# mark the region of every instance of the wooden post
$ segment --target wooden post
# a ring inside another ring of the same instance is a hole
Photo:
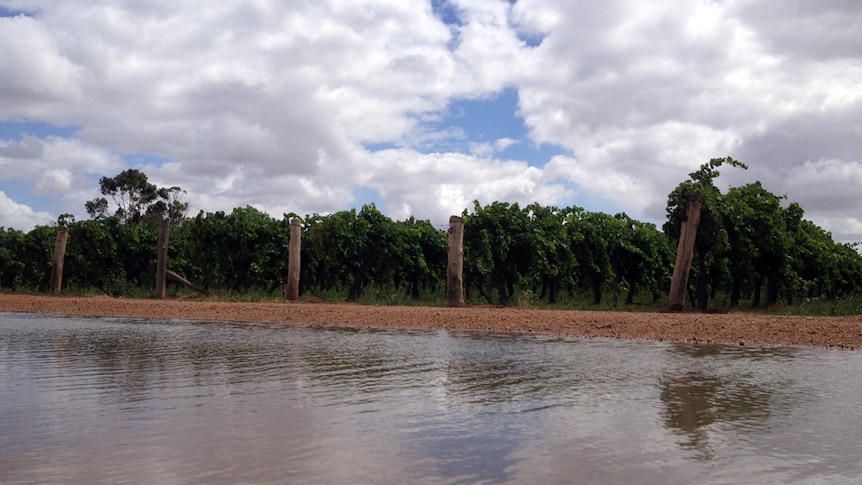
[[[463,264],[463,239],[464,223],[463,218],[452,215],[449,220],[450,226],[448,232],[448,256],[447,279],[447,299],[449,307],[459,307],[464,306],[463,286],[462,282]]]
[[[684,305],[689,275],[693,259],[694,247],[701,213],[702,199],[700,193],[693,193],[689,195],[686,220],[682,223],[670,293],[670,310],[675,311],[682,311]]]
[[[290,232],[288,262],[288,276],[285,297],[289,300],[297,300],[299,296],[300,268],[301,264],[301,237],[302,223],[299,218],[292,218],[290,225]]]
[[[184,278],[172,271],[166,268],[166,276],[189,288],[202,294],[208,296],[209,295],[207,290],[201,287],[190,282]]]
[[[156,282],[155,297],[159,299],[164,299],[166,295],[167,262],[168,256],[169,230],[169,221],[163,220],[160,225],[158,239],[157,267],[156,270]]]
[[[62,284],[64,261],[68,232],[68,227],[64,226],[59,226],[57,232],[55,243],[53,258],[53,262],[50,285],[49,291],[52,293],[60,293]]]

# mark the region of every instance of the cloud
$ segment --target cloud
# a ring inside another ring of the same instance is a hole
[[[730,155],[750,165],[749,171],[727,170],[719,180],[726,187],[761,180],[767,188],[801,202],[809,217],[827,221],[834,234],[853,235],[853,207],[862,206],[862,196],[854,192],[862,127],[862,7],[853,2],[708,1],[661,5],[627,0],[588,2],[577,0],[449,0],[441,12],[425,1],[363,0],[352,2],[257,2],[208,4],[188,1],[102,4],[82,1],[17,0],[9,8],[34,13],[0,20],[0,122],[26,120],[81,128],[68,138],[35,134],[0,141],[0,181],[25,182],[35,196],[59,198],[74,213],[95,193],[98,176],[112,176],[133,163],[161,185],[182,185],[194,209],[225,210],[250,204],[277,216],[283,211],[324,212],[349,208],[373,195],[393,215],[445,218],[470,206],[472,199],[583,205],[591,211],[617,207],[635,217],[662,220],[667,193],[710,158]],[[473,131],[441,122],[461,100],[494,100],[500,92],[517,92],[517,110],[508,116],[526,136],[500,132],[473,138]],[[147,155],[142,162],[132,162],[130,153]],[[531,148],[555,146],[553,154]]]
[[[66,189],[72,186],[72,179],[79,176],[83,177],[87,174],[99,174],[122,170],[122,164],[119,158],[106,149],[86,143],[78,139],[49,136],[41,140],[31,135],[25,135],[20,142],[4,142],[0,139],[0,182],[7,180],[18,180],[33,184],[42,184],[47,188],[53,186],[58,188],[62,186]],[[53,179],[60,184],[48,182]],[[51,191],[46,191],[42,194],[48,195]]]
[[[851,1],[834,1],[814,3],[803,0],[773,1],[737,2],[734,8],[736,16],[757,31],[765,47],[779,55],[788,56],[799,62],[848,59],[852,60],[862,58],[862,38],[859,34],[859,18],[862,13],[862,5]]]
[[[4,101],[0,107],[0,119],[12,116],[26,116],[36,118],[53,119],[52,107],[81,99],[84,71],[72,62],[62,53],[57,41],[46,25],[30,17],[20,15],[15,17],[0,18],[0,77],[3,81],[0,93]]]
[[[20,141],[12,142],[5,142],[0,141],[0,159],[7,159],[30,160],[39,159],[44,156],[44,145],[40,139],[31,135],[24,135]]]
[[[458,215],[466,208],[472,208],[472,201],[477,200],[483,204],[499,201],[517,202],[523,204],[534,202],[551,205],[564,205],[572,196],[571,189],[562,184],[546,181],[543,170],[519,161],[507,161],[454,153],[424,154],[408,149],[394,149],[377,152],[369,157],[368,165],[372,174],[365,183],[383,196],[388,202],[385,207],[391,217],[404,218],[411,215],[444,223],[450,215]]]
[[[34,211],[31,207],[17,203],[6,195],[4,191],[0,191],[0,227],[13,228],[24,231],[28,231],[38,225],[49,225],[57,219],[46,212],[40,212]]]
[[[471,153],[479,157],[490,157],[497,153],[504,151],[506,148],[519,143],[518,141],[507,137],[497,139],[497,140],[492,143],[486,143],[471,142],[468,144]]]
[[[847,241],[862,241],[862,218],[859,213],[859,187],[862,187],[862,160],[848,162],[832,159],[809,161],[789,171],[785,178],[772,190],[778,193],[794,194],[791,200],[799,203],[806,211],[806,217],[830,229],[836,239]]]
[[[862,8],[849,3],[814,10],[797,1],[793,9],[764,2],[702,2],[662,7],[634,2],[607,2],[601,5],[540,0],[520,0],[515,9],[526,26],[547,34],[519,81],[522,113],[535,141],[555,143],[574,150],[575,157],[553,159],[545,170],[575,182],[583,189],[633,208],[630,212],[645,217],[663,217],[664,198],[671,188],[709,158],[730,155],[752,165],[749,172],[728,171],[721,180],[737,185],[761,179],[769,186],[786,187],[790,199],[811,199],[809,214],[818,215],[829,209],[806,196],[808,188],[783,179],[822,158],[833,158],[838,166],[855,163],[862,134],[857,128],[862,117],[858,79],[862,76],[860,56],[854,56],[862,39],[858,29],[849,28],[862,18]],[[831,177],[830,182],[849,189],[854,185],[846,178]],[[789,32],[796,32],[807,41],[784,42]],[[860,205],[862,196],[850,196],[843,203]],[[824,49],[824,56],[811,55],[812,45]]]

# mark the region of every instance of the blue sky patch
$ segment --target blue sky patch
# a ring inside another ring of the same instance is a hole
[[[0,124],[0,140],[15,141],[21,141],[24,135],[31,135],[36,137],[42,139],[52,136],[67,138],[73,136],[76,132],[80,130],[80,126],[75,125],[63,126],[57,126],[47,123],[39,121],[2,121]]]
[[[458,8],[447,0],[432,0],[431,3],[433,14],[446,24],[452,26],[460,26],[464,24],[459,15]]]
[[[431,3],[433,14],[449,27],[452,36],[447,44],[447,48],[452,52],[456,51],[460,43],[460,38],[459,27],[465,25],[460,17],[458,7],[454,5],[447,0],[432,0]]]
[[[73,213],[85,212],[83,206],[79,208],[70,208],[64,207],[59,197],[40,196],[33,193],[33,184],[21,180],[11,179],[9,180],[0,181],[0,190],[9,198],[19,203],[25,204],[37,212],[46,212],[50,214]]]
[[[375,190],[366,186],[356,186],[353,192],[356,199],[355,207],[358,213],[363,205],[374,203],[376,204],[378,209],[382,211],[383,207],[380,205],[380,201],[386,200]]]
[[[561,147],[550,144],[538,145],[530,139],[528,129],[523,120],[518,114],[518,91],[514,88],[508,88],[492,97],[475,100],[458,100],[451,103],[447,112],[439,121],[429,124],[428,131],[434,133],[450,133],[454,135],[421,148],[424,153],[449,151],[463,153],[475,153],[476,144],[488,144],[495,149],[488,155],[497,158],[527,161],[531,166],[543,166],[555,155],[570,153]],[[495,147],[496,143],[505,137],[514,141],[504,147]]]
[[[19,15],[33,16],[33,12],[28,12],[23,10],[13,9],[0,5],[0,18],[7,17],[15,17]]]
[[[391,149],[395,149],[400,147],[399,145],[389,142],[382,142],[378,143],[363,143],[364,148],[370,152],[374,152]]]
[[[548,35],[543,34],[533,33],[525,33],[520,31],[516,31],[519,39],[527,46],[531,48],[538,47],[547,36]]]

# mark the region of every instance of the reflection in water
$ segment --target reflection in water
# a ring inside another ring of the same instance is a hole
[[[766,380],[751,364],[769,358],[771,363],[790,361],[797,351],[791,348],[774,347],[768,348],[743,348],[719,345],[690,345],[677,343],[668,346],[668,351],[685,358],[690,364],[689,369],[681,373],[674,369],[660,379],[660,397],[665,406],[664,417],[668,427],[679,431],[683,437],[681,444],[686,448],[696,450],[700,459],[709,460],[715,457],[714,447],[710,442],[710,435],[726,439],[728,425],[733,424],[731,428],[746,431],[769,422],[775,407],[787,402],[776,398],[776,394],[785,385],[789,385],[786,378],[776,379],[772,376]],[[732,356],[730,360],[723,357]]]
[[[862,386],[855,377],[862,359],[858,353],[779,348],[750,348],[438,332],[335,330],[267,325],[52,317],[0,314],[0,483],[408,483],[572,483],[691,482],[704,483],[858,481],[862,474],[855,446],[862,427],[858,398]]]
[[[762,422],[769,418],[771,394],[768,389],[759,389],[755,387],[738,387],[715,376],[706,376],[700,373],[694,372],[661,382],[661,399],[666,405],[665,419],[669,427],[680,430],[687,438],[683,445],[701,451],[704,458],[711,458],[708,440],[710,426],[716,423],[724,423],[736,421]]]
[[[701,459],[712,459],[714,454],[709,442],[710,431],[719,425],[739,421],[751,423],[766,422],[770,415],[770,405],[775,382],[758,384],[738,375],[723,376],[727,368],[720,368],[710,372],[699,370],[692,370],[676,375],[664,377],[660,380],[662,402],[666,405],[664,416],[669,428],[679,430],[684,437],[682,446],[699,451]],[[675,343],[667,347],[670,352],[698,359],[709,357],[711,361],[733,347],[718,345],[691,345]],[[746,358],[750,353],[737,353],[738,358]]]

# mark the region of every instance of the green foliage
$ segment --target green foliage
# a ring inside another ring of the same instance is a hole
[[[8,229],[0,228],[0,287],[14,289],[20,286],[24,283],[24,277],[25,263],[19,260],[19,255],[24,255],[25,235],[23,232],[10,228]]]
[[[759,181],[739,188],[731,188],[721,199],[722,226],[728,238],[729,247],[727,257],[731,281],[731,306],[737,306],[743,290],[753,288],[754,294],[753,306],[760,306],[762,281],[767,281],[767,305],[776,304],[780,282],[788,275],[787,258],[790,242],[780,198],[765,190]]]
[[[723,165],[747,169],[746,165],[729,157],[712,159],[701,166],[699,170],[689,174],[689,180],[683,182],[669,194],[667,208],[668,219],[664,226],[665,232],[672,241],[679,241],[681,224],[686,221],[689,199],[696,193],[702,198],[702,206],[697,236],[695,243],[695,251],[691,277],[695,282],[696,307],[706,311],[710,285],[728,274],[727,260],[724,256],[730,249],[730,243],[722,221],[721,202],[722,194],[714,184],[714,180],[720,175],[719,168]]]
[[[576,273],[576,282],[582,290],[591,292],[593,304],[600,304],[602,300],[602,294],[605,286],[612,278],[613,273],[610,256],[608,236],[614,231],[614,227],[604,227],[607,223],[613,220],[605,213],[591,213],[576,207],[571,213],[567,221],[567,233],[570,243],[570,247],[578,263],[578,269]]]
[[[546,207],[535,203],[529,205],[525,208],[532,230],[527,233],[531,250],[531,265],[526,277],[530,286],[534,288],[540,286],[538,297],[540,300],[546,297],[550,303],[557,303],[563,283],[572,283],[572,274],[578,265],[570,246],[566,223],[570,210],[566,209],[561,210],[554,207]],[[531,296],[536,292],[530,291]]]
[[[521,210],[518,205],[501,202],[495,202],[484,208],[474,200],[474,210],[471,215],[464,211],[464,277],[467,288],[474,287],[487,302],[493,302],[492,292],[497,292],[497,304],[506,306],[515,291],[515,285],[521,282],[532,262],[532,243],[535,243],[535,236],[530,233],[530,220],[526,212]]]
[[[531,204],[521,210],[518,205],[496,202],[484,207],[475,201],[473,214],[465,211],[464,270],[468,290],[475,290],[486,303],[508,305],[516,296],[520,303],[546,301],[554,304],[561,299],[560,292],[565,286],[571,300],[576,290],[590,293],[592,305],[601,305],[606,287],[611,286],[615,307],[622,288],[626,289],[626,303],[632,303],[638,289],[656,296],[668,278],[670,255],[665,236],[653,225],[634,221],[623,213],[615,216],[589,212],[577,207],[559,208]]]
[[[532,307],[550,305],[568,308],[651,308],[667,293],[676,245],[689,197],[696,192],[702,197],[703,206],[690,285],[691,299],[704,309],[708,298],[723,305],[777,306],[782,297],[787,308],[811,308],[812,302],[853,301],[862,291],[862,258],[854,245],[836,244],[830,234],[806,219],[801,207],[767,191],[759,182],[732,188],[724,195],[713,184],[721,166],[745,167],[731,158],[710,160],[669,194],[665,231],[622,214],[611,215],[577,208],[496,202],[464,211],[464,274],[467,302]],[[311,299],[344,299],[379,304],[403,304],[418,301],[442,304],[446,291],[447,233],[421,220],[393,221],[372,205],[326,215],[306,215],[302,228],[300,296]],[[176,222],[169,237],[169,268],[221,298],[243,300],[281,297],[276,292],[287,276],[291,213],[278,220],[251,206],[224,212],[204,213]],[[144,176],[127,172],[104,182],[105,193],[127,196],[122,216],[103,213],[85,222],[63,214],[57,222],[70,228],[63,276],[67,291],[86,292],[95,289],[111,295],[148,295],[154,283],[158,230],[155,224],[134,224],[166,209],[157,205],[178,188],[151,190]],[[47,291],[57,227],[40,226],[28,232],[0,228],[0,288]],[[179,286],[169,286],[169,294],[180,295]]]
[[[177,227],[185,217],[189,204],[181,199],[185,192],[178,186],[166,188],[149,183],[148,178],[142,171],[135,169],[128,169],[113,177],[102,177],[99,182],[101,195],[110,197],[118,208],[113,215],[126,224],[134,225],[144,221],[151,223],[156,223],[164,219],[171,221],[171,227]],[[109,208],[108,201],[104,196],[85,203],[85,208],[91,217],[99,220],[108,217]]]
[[[610,261],[615,276],[614,283],[614,291],[615,301],[620,293],[620,285],[624,284],[627,288],[625,303],[629,305],[633,304],[637,289],[642,288],[650,294],[653,302],[657,301],[663,293],[664,288],[669,287],[670,269],[673,263],[673,255],[667,243],[666,237],[652,224],[636,221],[623,213],[615,215],[613,223],[609,222],[608,226],[616,229],[611,236]]]
[[[412,218],[402,222],[391,221],[372,204],[363,206],[359,214],[354,210],[338,212],[328,216],[314,215],[306,217],[302,240],[302,266],[301,289],[318,293],[345,290],[349,301],[357,300],[372,284],[380,292],[398,293],[407,292],[413,298],[418,298],[423,290],[432,290],[438,288],[445,275],[447,238],[444,233],[436,229],[427,221],[419,221]]]
[[[254,287],[267,288],[270,293],[279,286],[287,271],[287,260],[289,228],[289,220],[276,220],[254,207],[235,208],[229,215],[221,211],[206,214],[202,211],[193,219],[187,220],[179,231],[188,250],[183,259],[188,268],[184,275],[206,288],[228,288],[235,292],[242,292]]]
[[[10,229],[3,238],[0,248],[5,268],[3,280],[3,285],[12,288],[18,287],[43,291],[48,289],[51,267],[53,263],[53,251],[56,239],[56,228],[48,226],[38,226],[26,234]]]
[[[150,287],[153,283],[158,234],[156,228],[143,225],[139,226],[127,226],[117,217],[112,216],[101,220],[76,221],[70,224],[64,268],[64,280],[68,286],[83,289],[96,288],[110,295],[126,295],[136,287]]]
[[[836,244],[829,233],[803,218],[804,212],[796,202],[782,208],[783,198],[769,192],[758,182],[731,188],[724,195],[712,184],[722,163],[745,168],[743,164],[729,158],[714,159],[690,175],[691,179],[682,183],[668,196],[668,220],[663,229],[671,240],[678,240],[689,197],[698,192],[704,199],[695,246],[694,262],[689,284],[696,306],[705,310],[708,298],[723,294],[729,295],[729,306],[736,307],[743,300],[749,300],[753,307],[777,305],[782,294],[787,305],[801,299],[832,299],[859,293],[862,288],[862,258],[854,246]]]

